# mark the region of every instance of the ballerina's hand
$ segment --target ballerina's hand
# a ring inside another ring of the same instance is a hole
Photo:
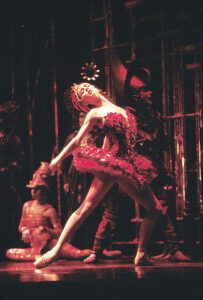
[[[49,251],[43,255],[34,262],[34,266],[37,268],[42,268],[47,266],[53,262],[58,258],[58,253],[53,249]]]

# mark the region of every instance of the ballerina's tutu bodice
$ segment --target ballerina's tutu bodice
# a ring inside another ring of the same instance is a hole
[[[128,120],[122,114],[114,113],[109,113],[104,119],[103,131],[104,133],[108,138],[110,146],[108,151],[110,152],[108,153],[117,157],[120,157],[128,159],[130,151],[135,149],[134,148],[136,139],[137,128],[137,124],[134,117],[131,114],[127,113]]]
[[[102,125],[102,130],[105,136],[108,137],[109,142],[109,146],[108,150],[91,145],[81,147],[74,152],[74,163],[78,171],[85,172],[90,172],[96,175],[98,173],[105,173],[117,177],[127,177],[134,180],[139,188],[145,187],[143,186],[149,183],[156,175],[157,171],[152,162],[147,158],[138,154],[136,151],[137,123],[134,116],[126,110],[127,120],[122,114],[113,112],[108,113],[106,117],[104,117]]]

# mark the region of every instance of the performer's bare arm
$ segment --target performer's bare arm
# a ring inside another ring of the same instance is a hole
[[[94,125],[95,125],[101,120],[102,116],[99,116],[97,112],[97,109],[92,109],[87,115],[85,119],[84,123],[80,129],[77,134],[63,149],[59,154],[58,156],[57,156],[51,161],[50,166],[52,170],[53,171],[54,171],[54,167],[59,163],[66,157],[68,156],[75,150],[79,147],[84,137],[93,129]]]

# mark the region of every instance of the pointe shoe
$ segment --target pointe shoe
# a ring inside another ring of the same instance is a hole
[[[52,251],[48,251],[48,252],[39,258],[34,262],[34,266],[37,268],[43,268],[47,266],[57,259],[59,257],[56,255],[49,256],[51,252]]]
[[[98,257],[96,253],[91,253],[87,258],[82,261],[85,263],[96,263],[98,261]]]
[[[135,266],[153,266],[154,264],[149,258],[147,254],[143,253],[145,254],[136,256],[134,262]]]

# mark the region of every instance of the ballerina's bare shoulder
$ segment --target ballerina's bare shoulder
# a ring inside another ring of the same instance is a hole
[[[88,113],[86,118],[92,121],[97,125],[100,127],[102,127],[104,124],[106,116],[110,113],[114,113],[121,114],[129,124],[128,117],[125,110],[121,108],[101,107],[98,108],[94,108]]]

